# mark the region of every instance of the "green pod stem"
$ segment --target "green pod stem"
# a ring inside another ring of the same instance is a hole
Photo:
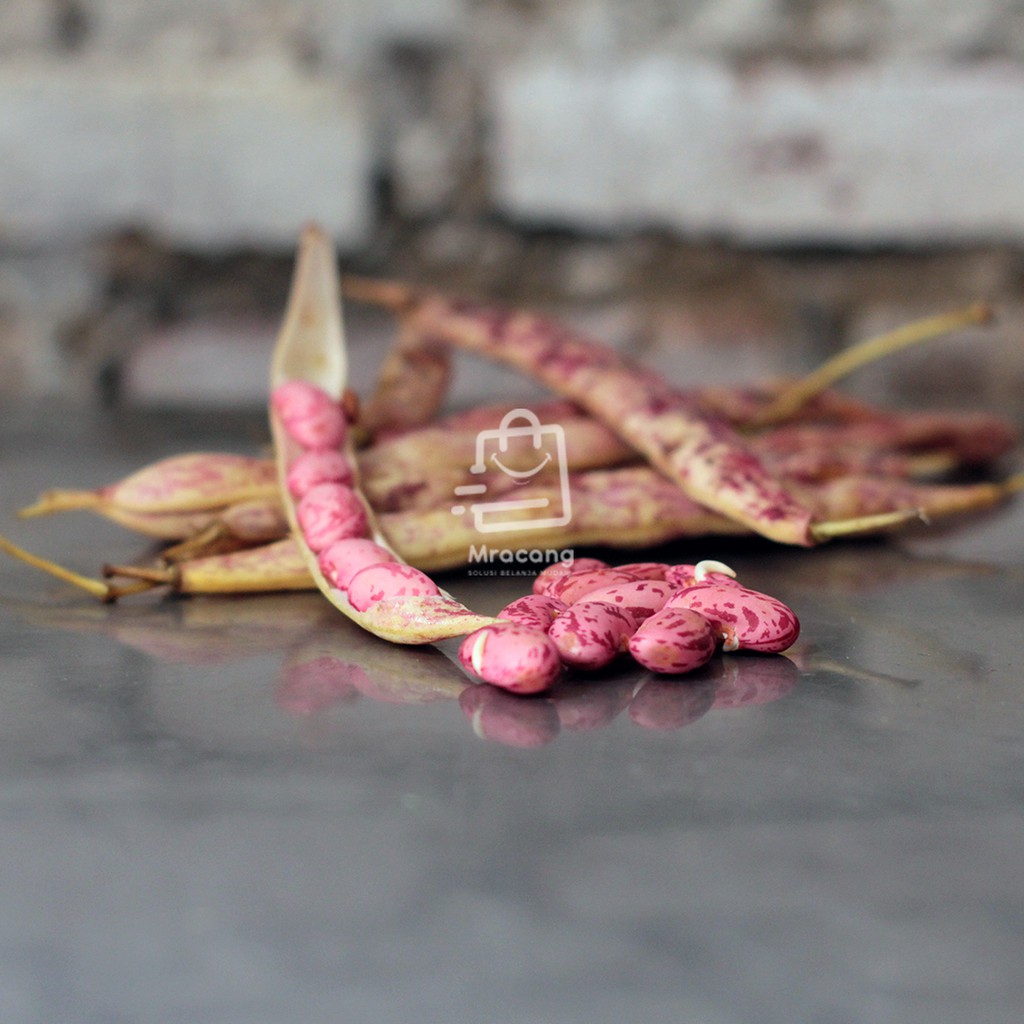
[[[311,225],[302,234],[288,302],[271,363],[270,392],[291,381],[304,381],[315,386],[340,403],[347,385],[347,365],[338,274],[333,246],[323,231]],[[270,419],[281,498],[294,536],[297,540],[310,575],[326,598],[353,621],[376,635],[396,643],[422,644],[463,635],[497,620],[477,614],[443,591],[435,596],[407,597],[381,600],[364,611],[357,611],[349,601],[346,593],[331,585],[320,571],[316,556],[303,539],[293,499],[286,484],[287,471],[299,451],[296,444],[272,407]],[[394,552],[377,525],[367,502],[363,498],[374,541]],[[349,431],[349,454],[352,465],[356,465]]]

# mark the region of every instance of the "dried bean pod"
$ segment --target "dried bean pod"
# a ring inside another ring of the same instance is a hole
[[[272,357],[270,374],[273,393],[293,381],[308,381],[324,391],[335,404],[350,409],[354,404],[347,389],[347,358],[340,304],[338,270],[333,245],[326,233],[312,224],[303,231],[285,314]],[[364,611],[357,611],[347,595],[325,579],[297,514],[297,507],[285,484],[287,470],[297,457],[299,444],[286,428],[275,406],[271,405],[270,418],[281,497],[310,574],[322,594],[347,617],[380,638],[403,644],[423,644],[463,635],[495,621],[493,617],[476,614],[442,591],[428,595],[383,598]],[[395,549],[368,515],[367,533],[384,547]],[[353,437],[347,436],[347,454],[352,458]]]
[[[624,650],[637,625],[633,616],[611,604],[583,600],[575,603],[553,621],[547,633],[555,645],[563,662],[571,667],[592,670],[605,666]]]
[[[546,632],[556,617],[568,607],[563,601],[547,595],[531,593],[515,600],[503,608],[498,614],[498,618]]]
[[[477,678],[515,693],[526,694],[541,692],[549,688],[561,674],[562,666],[558,650],[550,638],[542,632],[513,623],[499,622],[481,628],[470,634],[463,640],[459,650],[459,662]]]
[[[570,605],[583,598],[590,592],[609,585],[634,581],[637,578],[630,574],[613,569],[604,568],[589,570],[568,575],[554,582],[546,591],[551,596],[556,597]]]
[[[347,433],[347,421],[341,407],[321,388],[305,380],[293,379],[281,384],[272,391],[271,404],[289,436],[303,448],[310,450],[338,449],[344,441]]]
[[[723,642],[723,651],[733,651],[742,649],[772,653],[777,653],[787,649],[796,641],[800,630],[799,622],[792,610],[779,600],[748,588],[716,583],[703,583],[680,591],[670,600],[668,608],[679,610],[688,609],[698,613],[710,621]]]
[[[362,570],[372,565],[397,561],[397,557],[387,549],[368,538],[354,537],[335,541],[319,554],[318,563],[322,574],[331,585],[342,591],[347,591],[352,577]]]
[[[393,562],[388,562],[368,566],[353,575],[348,584],[348,600],[356,611],[363,612],[381,601],[402,598],[440,596],[440,588],[423,572],[410,566]]]
[[[640,579],[632,581],[608,585],[588,592],[584,600],[589,603],[598,602],[611,605],[628,614],[636,627],[647,618],[664,607],[675,591],[667,582],[649,579]]]
[[[700,614],[688,608],[666,606],[641,624],[629,641],[629,651],[640,664],[656,673],[685,673],[700,667],[710,660],[716,650],[716,637],[712,624]]]
[[[348,538],[365,536],[368,530],[368,519],[366,510],[356,493],[345,485],[328,483],[312,488],[301,500],[296,507],[296,516],[306,542],[313,552],[318,553],[336,541]]]
[[[609,568],[607,563],[595,558],[579,558],[572,561],[559,562],[547,567],[538,574],[534,581],[532,589],[534,594],[548,594],[553,586],[564,577],[575,573],[593,570]]]

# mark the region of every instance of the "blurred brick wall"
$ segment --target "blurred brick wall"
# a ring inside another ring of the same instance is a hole
[[[1024,3],[1011,0],[610,0],[22,0],[0,4],[0,397],[57,394],[147,400],[245,401],[257,393],[298,227],[313,218],[331,230],[348,264],[565,306],[639,350],[670,360],[676,341],[792,337],[794,354],[837,345],[871,327],[982,294],[1001,300],[1011,329],[1020,319],[1024,230]],[[601,313],[626,299],[637,306],[627,323]],[[1008,389],[1024,377],[1015,365]]]

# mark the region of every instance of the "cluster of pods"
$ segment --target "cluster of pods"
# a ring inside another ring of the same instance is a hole
[[[983,414],[896,414],[850,400],[825,387],[856,362],[987,318],[986,309],[974,307],[913,326],[794,386],[781,381],[754,388],[681,390],[620,354],[542,316],[460,301],[390,282],[347,281],[349,297],[390,308],[402,324],[399,343],[386,362],[376,392],[356,411],[348,386],[339,276],[331,241],[314,226],[303,232],[287,310],[272,360],[270,414],[275,461],[206,453],[178,457],[97,492],[50,492],[29,514],[87,506],[151,537],[179,542],[157,567],[108,567],[107,576],[133,580],[128,587],[91,580],[36,558],[0,537],[0,549],[108,600],[158,584],[186,593],[317,588],[336,607],[373,635],[405,645],[461,638],[460,661],[472,676],[517,693],[542,693],[565,670],[595,670],[627,654],[654,673],[682,673],[706,663],[718,649],[782,652],[797,638],[798,620],[780,601],[742,586],[721,562],[680,565],[638,562],[616,568],[586,558],[542,572],[533,591],[492,616],[477,614],[443,591],[424,571],[465,565],[469,526],[451,514],[451,493],[465,483],[470,449],[479,431],[495,425],[495,409],[477,409],[438,420],[453,350],[464,350],[519,369],[560,396],[547,410],[572,440],[568,479],[574,512],[570,525],[542,536],[527,528],[504,538],[514,547],[606,545],[639,548],[681,537],[756,533],[773,541],[807,547],[841,536],[886,530],[917,519],[989,507],[1024,488],[1024,473],[996,483],[933,482],[935,473],[990,464],[1017,443],[1015,427]],[[518,494],[542,500],[554,484],[539,477]]]
[[[799,633],[798,619],[781,601],[740,585],[730,567],[715,561],[676,565],[640,561],[615,568],[592,557],[551,565],[537,576],[531,593],[510,603],[490,622],[470,632],[461,642],[458,660],[472,676],[515,693],[528,694],[547,691],[565,671],[601,669],[625,651],[648,670],[662,674],[685,674],[706,664],[718,648],[781,652],[793,644]],[[344,450],[350,425],[341,406],[320,388],[306,381],[289,380],[274,388],[270,404],[287,438],[282,466],[297,528],[331,592],[342,595],[342,604],[373,619],[374,609],[384,602],[400,605],[408,599],[443,598],[440,588],[422,571],[404,563],[384,544],[373,539],[372,515],[358,492],[355,471]]]
[[[502,621],[476,630],[462,641],[459,654],[462,665],[479,679],[518,693],[540,692],[551,686],[565,668],[583,670],[601,669],[625,651],[644,668],[659,674],[682,674],[705,665],[719,648],[727,652],[744,649],[774,654],[786,650],[798,639],[800,625],[795,613],[779,600],[741,585],[729,567],[717,561],[672,565],[654,562],[631,563],[614,568],[597,559],[582,558],[548,567],[536,577],[532,593],[513,601],[498,613]]]

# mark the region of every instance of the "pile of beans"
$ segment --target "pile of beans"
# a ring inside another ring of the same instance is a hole
[[[565,667],[578,670],[598,670],[626,652],[647,669],[658,674],[682,674],[705,665],[720,647],[723,651],[750,650],[774,653],[790,648],[799,635],[799,623],[793,612],[779,600],[740,585],[727,565],[710,561],[688,566],[649,562],[613,567],[595,559],[583,558],[549,567],[536,577],[532,593],[511,603],[499,612],[499,623],[484,627],[467,636],[460,647],[461,664],[477,678],[518,693],[540,692],[551,686]]]

